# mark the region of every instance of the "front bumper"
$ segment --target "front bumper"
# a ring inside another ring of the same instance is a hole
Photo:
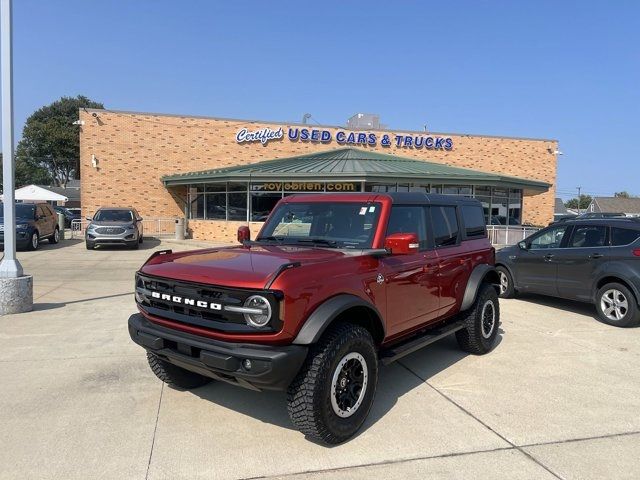
[[[274,346],[247,344],[239,344],[209,339],[165,328],[152,323],[141,314],[137,313],[131,316],[128,321],[129,333],[133,341],[172,364],[193,372],[212,378],[255,390],[283,390],[287,388],[300,369],[306,357],[308,348],[300,345]],[[245,369],[242,362],[246,359],[251,360],[251,370]]]
[[[114,235],[99,234],[91,232],[86,232],[86,241],[98,245],[135,245],[139,240],[138,232],[126,232],[122,234]]]
[[[29,230],[18,230],[16,233],[16,248],[20,250],[25,250],[29,245],[31,240],[31,236]],[[4,248],[4,232],[0,232],[0,247]]]

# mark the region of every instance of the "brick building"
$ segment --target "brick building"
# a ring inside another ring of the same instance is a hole
[[[484,204],[487,224],[546,224],[553,219],[555,190],[557,140],[548,140],[389,130],[352,130],[341,127],[88,109],[79,111],[82,124],[80,143],[83,215],[90,216],[101,206],[133,206],[145,217],[187,217],[189,228],[194,238],[228,240],[234,237],[237,226],[251,222],[254,233],[273,204],[281,197],[294,193],[317,193],[325,191],[421,191],[474,196]]]

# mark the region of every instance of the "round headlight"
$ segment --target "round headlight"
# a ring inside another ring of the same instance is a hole
[[[256,313],[244,313],[244,318],[248,325],[258,328],[263,327],[268,324],[272,313],[271,306],[267,299],[259,295],[253,295],[244,301],[244,307],[256,310]]]

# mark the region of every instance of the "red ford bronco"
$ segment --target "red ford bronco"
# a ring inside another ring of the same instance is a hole
[[[375,395],[379,363],[387,364],[454,332],[462,350],[481,355],[493,349],[499,326],[498,277],[493,265],[495,252],[486,236],[484,213],[480,202],[468,198],[411,193],[397,194],[360,193],[289,196],[278,203],[253,242],[246,226],[238,230],[239,246],[173,253],[169,250],[155,252],[136,274],[135,295],[139,312],[129,317],[130,338],[146,349],[151,370],[163,381],[177,389],[197,388],[215,379],[256,390],[271,389],[287,390],[288,412],[293,423],[302,433],[331,444],[343,442],[353,436],[366,419]]]

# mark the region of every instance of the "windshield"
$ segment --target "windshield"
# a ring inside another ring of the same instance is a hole
[[[266,223],[257,240],[259,242],[276,242],[280,244],[315,245],[338,248],[371,248],[378,218],[381,207],[379,203],[353,202],[311,202],[307,203],[294,203],[282,204],[276,208]]]
[[[25,204],[15,203],[16,218],[35,219],[35,206],[31,204]],[[3,204],[0,204],[0,218],[4,218],[4,208]]]
[[[124,222],[132,222],[133,218],[132,212],[128,210],[108,210],[99,210],[96,214],[93,220],[95,221],[99,221]]]

